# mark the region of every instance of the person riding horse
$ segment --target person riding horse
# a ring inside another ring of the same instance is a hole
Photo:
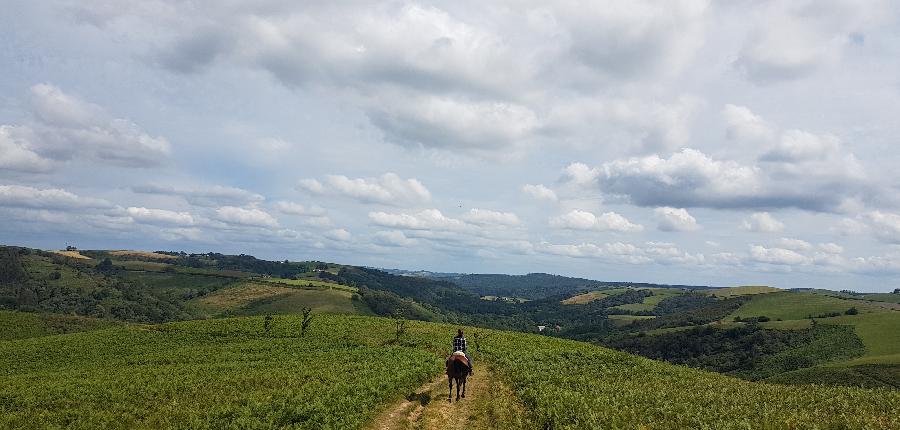
[[[469,375],[473,374],[473,363],[471,358],[467,352],[467,342],[463,334],[462,329],[458,329],[457,335],[453,340],[453,348],[451,352],[455,352],[459,351],[464,353],[469,366]]]

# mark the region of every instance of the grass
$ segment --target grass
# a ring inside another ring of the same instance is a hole
[[[780,292],[758,294],[732,314],[728,319],[738,316],[745,317],[766,316],[773,320],[791,320],[804,319],[810,316],[815,316],[831,312],[843,313],[852,307],[856,307],[861,313],[872,312],[880,312],[884,310],[878,307],[822,294],[811,292],[779,291]]]
[[[31,338],[59,334],[87,331],[116,326],[121,323],[86,317],[52,314],[30,313],[10,311],[0,311],[0,341]]]
[[[612,307],[612,309],[618,309],[633,312],[653,311],[661,301],[667,298],[684,294],[683,290],[670,288],[647,288],[653,292],[653,296],[648,296],[643,299],[641,303],[633,303],[620,305]]]
[[[883,302],[900,304],[900,294],[890,293],[875,293],[873,294],[866,294],[862,297],[867,300],[878,301]]]
[[[582,304],[624,293],[630,289],[627,288],[616,288],[612,289],[608,289],[588,292],[571,297],[562,301],[563,304]]]
[[[439,375],[455,326],[409,321],[406,334],[397,343],[392,320],[372,317],[318,315],[305,338],[299,337],[299,317],[277,316],[269,332],[264,331],[262,317],[184,322],[153,326],[127,326],[91,332],[0,342],[0,428],[317,428],[362,428],[384,408]],[[786,386],[743,381],[717,374],[666,364],[587,344],[537,335],[468,328],[473,355],[485,365],[490,365],[526,409],[527,422],[539,428],[567,429],[586,428],[710,428],[721,429],[768,428],[900,428],[900,392],[840,387]]]
[[[171,255],[145,251],[125,250],[113,250],[108,252],[109,255],[119,257],[138,257],[162,260],[166,260],[177,259],[178,257]]]
[[[752,295],[779,292],[784,291],[777,288],[766,286],[738,286],[736,287],[720,288],[709,290],[705,293],[718,297],[726,298],[730,297],[746,295]]]
[[[861,364],[900,364],[900,311],[882,311],[855,315],[845,315],[838,317],[819,320],[823,323],[852,325],[855,329],[856,333],[862,340],[866,348],[866,352],[861,358],[844,363],[849,366]]]
[[[320,288],[341,290],[354,293],[358,292],[358,288],[339,284],[332,282],[325,281],[314,279],[295,279],[273,278],[254,278],[254,282],[262,282],[270,284],[283,285],[299,288]]]
[[[608,318],[614,325],[621,326],[627,325],[636,320],[651,319],[656,317],[654,316],[650,316],[628,315],[609,315]]]
[[[249,282],[238,286],[222,289],[192,301],[192,307],[209,316],[234,315],[283,314],[300,313],[305,306],[317,312],[326,313],[371,314],[370,310],[360,301],[353,299],[355,293],[339,289],[328,289],[324,288],[304,289],[282,286],[271,283]]]

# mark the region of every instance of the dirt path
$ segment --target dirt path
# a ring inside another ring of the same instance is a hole
[[[446,375],[441,375],[436,379],[424,385],[405,399],[391,406],[375,419],[368,429],[373,430],[461,430],[511,428],[523,428],[525,409],[515,401],[511,391],[501,383],[487,366],[481,366],[467,381],[466,398],[455,402],[455,389],[453,402],[446,401],[449,390]]]

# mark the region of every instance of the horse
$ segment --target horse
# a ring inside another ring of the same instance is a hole
[[[453,386],[454,379],[456,382],[456,400],[460,401],[460,385],[462,388],[462,393],[461,397],[465,398],[466,379],[470,372],[470,367],[464,355],[453,354],[446,360],[446,373],[448,377],[449,387],[450,391],[448,395],[448,401],[452,402]]]

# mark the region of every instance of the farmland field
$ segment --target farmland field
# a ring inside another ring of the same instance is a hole
[[[305,337],[300,337],[299,316],[278,316],[267,333],[261,317],[182,322],[148,326],[127,326],[88,332],[0,342],[0,428],[87,428],[230,427],[360,428],[366,425],[388,405],[436,377],[442,370],[442,361],[455,326],[411,321],[398,343],[392,320],[384,318],[317,315]],[[587,344],[526,334],[481,329],[468,329],[475,359],[492,367],[524,405],[525,422],[541,428],[808,428],[895,428],[900,427],[900,416],[895,407],[900,400],[900,392],[836,387],[786,386],[747,382],[712,373],[666,364]]]
[[[804,319],[813,316],[813,317],[831,312],[843,313],[852,307],[856,307],[861,313],[881,311],[879,307],[838,298],[818,293],[806,292],[781,291],[777,292],[754,295],[752,299],[743,305],[728,318],[738,316],[745,317],[766,316],[773,320],[781,319],[786,320]]]

